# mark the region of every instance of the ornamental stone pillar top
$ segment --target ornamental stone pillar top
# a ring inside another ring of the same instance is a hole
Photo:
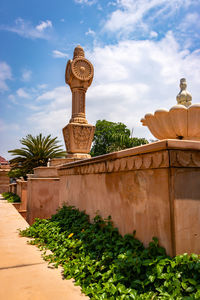
[[[94,73],[93,66],[85,57],[84,49],[80,46],[77,46],[74,50],[73,60],[69,60],[67,63],[65,75],[65,82],[69,85],[72,92],[72,115],[69,123],[87,123],[85,112],[85,97],[87,89],[91,85],[93,78]]]
[[[176,98],[177,102],[177,104],[179,104],[183,105],[187,107],[191,105],[192,103],[192,97],[190,93],[186,90],[187,88],[187,83],[185,78],[181,78],[183,79],[180,79],[180,91]]]
[[[88,88],[91,84],[93,79],[94,73],[93,64],[85,58],[85,54],[83,48],[79,45],[74,49],[73,60],[68,60],[65,73],[65,80],[66,84],[70,87],[72,94],[72,113],[71,118],[68,125],[63,128],[63,133],[67,151],[69,156],[80,158],[87,158],[91,156],[89,154],[94,134],[95,127],[87,122],[86,118],[85,109],[85,105],[86,93]]]

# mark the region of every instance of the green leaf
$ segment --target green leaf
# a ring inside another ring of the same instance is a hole
[[[188,282],[193,285],[197,285],[197,284],[196,280],[195,280],[191,278],[190,279],[189,277]]]
[[[154,281],[156,277],[154,275],[150,275],[148,278],[149,278],[150,282],[154,282]]]

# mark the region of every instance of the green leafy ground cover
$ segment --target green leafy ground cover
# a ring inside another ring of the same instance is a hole
[[[194,254],[190,255],[184,254],[171,258],[167,256],[165,250],[158,245],[158,241],[155,237],[146,249],[143,244],[132,235],[121,236],[116,228],[113,228],[111,219],[103,220],[97,215],[91,224],[88,217],[85,213],[71,207],[64,206],[58,213],[49,220],[43,220],[37,219],[33,225],[20,233],[22,236],[26,236],[34,238],[30,243],[36,245],[43,249],[49,249],[54,253],[50,255],[44,254],[44,258],[56,266],[63,265],[63,274],[66,279],[74,278],[77,285],[81,286],[83,292],[92,299],[100,299],[122,300],[135,299],[140,300],[170,299],[185,300],[200,299],[200,257]]]
[[[21,202],[20,197],[17,195],[13,193],[9,192],[4,192],[3,194],[2,192],[2,196],[9,202],[12,203],[16,203]]]

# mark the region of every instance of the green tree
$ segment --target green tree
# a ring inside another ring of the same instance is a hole
[[[19,149],[9,150],[8,152],[15,156],[17,156],[10,160],[11,165],[13,170],[19,169],[15,172],[21,176],[25,176],[29,173],[33,173],[33,168],[40,166],[46,166],[49,158],[60,158],[65,156],[66,154],[58,143],[57,137],[53,138],[49,135],[45,137],[41,133],[35,137],[30,134],[20,140],[20,143],[24,146]]]
[[[19,168],[15,168],[17,167],[13,168],[8,172],[8,176],[11,178],[18,178],[23,177],[24,173],[23,175],[23,170]]]
[[[94,136],[93,143],[91,151],[91,156],[96,156],[120,150],[137,146],[144,144],[146,144],[149,142],[144,138],[140,138],[132,137],[130,131],[125,124],[121,123],[117,123],[111,122],[104,120],[98,120],[96,123],[96,130]]]

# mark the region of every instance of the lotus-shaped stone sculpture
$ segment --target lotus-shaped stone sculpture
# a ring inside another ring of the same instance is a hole
[[[188,108],[182,105],[176,105],[172,107],[169,111],[165,109],[160,109],[156,110],[154,114],[149,113],[145,115],[145,116],[141,121],[143,125],[148,127],[151,132],[156,138],[160,140],[165,139],[173,139],[196,140],[200,140],[200,103],[198,104],[194,104],[188,107]]]
[[[187,86],[186,81],[183,77],[180,81],[180,87],[181,89],[176,99],[178,104],[172,107],[169,111],[165,109],[160,109],[156,110],[154,114],[148,113],[141,121],[143,125],[148,127],[151,132],[156,138],[160,140],[165,139],[172,139],[195,140],[200,140],[200,103],[191,105],[192,98],[190,94],[186,89]]]

